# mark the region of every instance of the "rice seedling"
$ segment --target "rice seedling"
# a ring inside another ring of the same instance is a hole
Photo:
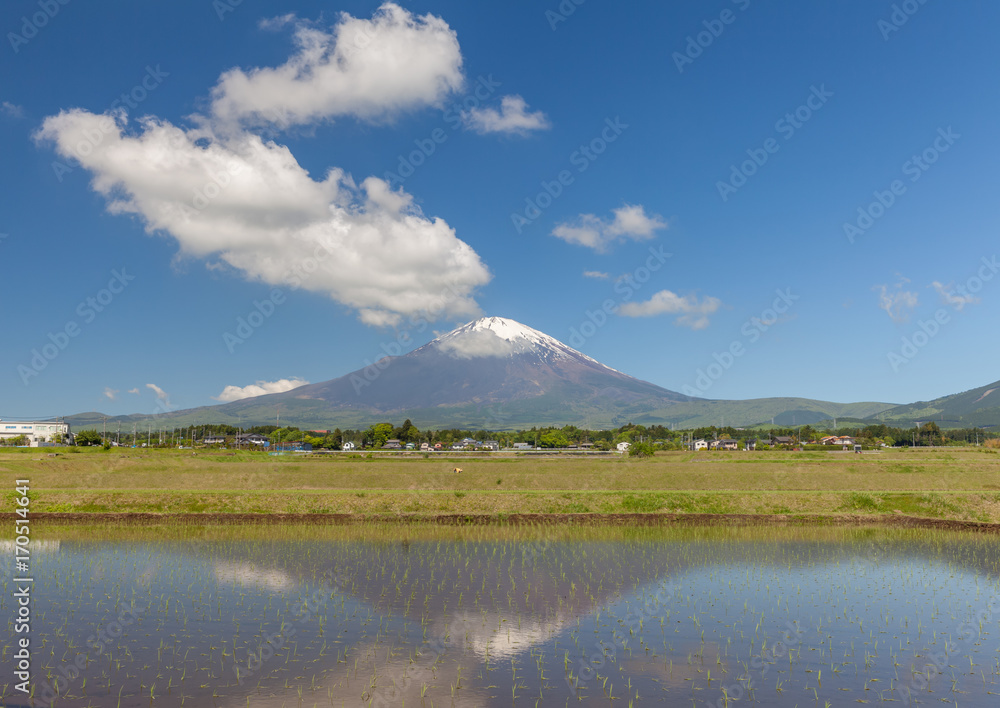
[[[997,692],[1000,664],[988,647],[1000,637],[1000,608],[989,603],[1000,594],[1000,556],[991,538],[928,530],[813,527],[469,527],[409,526],[401,542],[399,526],[371,524],[346,527],[153,527],[105,533],[106,541],[66,540],[48,561],[43,590],[50,605],[37,626],[37,645],[46,649],[49,683],[82,652],[86,669],[58,693],[61,704],[107,706],[129,703],[211,705],[214,695],[252,706],[258,698],[306,706],[325,692],[327,705],[416,705],[465,696],[485,704],[487,694],[545,705],[663,698],[668,703],[695,696],[730,707],[766,687],[778,705],[795,705],[806,690],[810,701],[839,702],[877,693],[886,700],[943,692],[982,702]],[[105,641],[90,637],[130,606],[142,611],[135,623]]]

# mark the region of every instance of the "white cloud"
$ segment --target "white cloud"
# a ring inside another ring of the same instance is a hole
[[[279,30],[297,21],[294,13],[286,13],[284,15],[263,19],[258,22],[258,28],[265,30]]]
[[[11,103],[7,101],[3,101],[0,105],[0,112],[4,113],[4,114],[14,118],[24,118],[24,110],[22,106]]]
[[[129,389],[128,392],[130,394],[140,395],[140,390],[136,386],[135,388]]]
[[[314,181],[287,148],[246,132],[226,139],[207,139],[204,133],[148,118],[126,132],[126,116],[119,114],[116,121],[75,108],[46,119],[37,137],[54,141],[58,154],[75,157],[94,174],[93,188],[107,197],[109,212],[136,214],[144,220],[147,232],[171,234],[187,256],[217,257],[252,280],[322,293],[358,311],[361,321],[375,325],[396,325],[404,316],[426,311],[458,318],[480,314],[471,293],[492,278],[479,257],[443,219],[424,216],[407,192],[393,191],[383,180],[370,176],[359,185],[339,169],[331,169],[322,181]],[[96,132],[105,137],[95,146],[87,140]],[[93,145],[85,156],[76,149],[81,144]]]
[[[349,115],[368,120],[388,119],[405,110],[440,104],[448,94],[463,87],[462,58],[456,34],[442,18],[431,15],[416,16],[394,3],[386,2],[371,19],[359,19],[342,12],[336,25],[328,30],[302,22],[295,23],[294,38],[298,51],[284,64],[274,68],[232,69],[224,73],[212,91],[211,114],[221,124],[276,125],[281,128]],[[294,20],[285,16],[266,22],[266,28],[280,27]]]
[[[584,277],[598,279],[607,279],[611,276],[606,272],[594,271],[584,271],[583,274]]]
[[[148,382],[145,386],[154,392],[158,400],[162,402],[164,407],[169,409],[171,406],[168,393],[158,386]]]
[[[481,330],[464,333],[461,337],[449,338],[439,342],[437,346],[440,351],[451,354],[456,358],[463,359],[490,357],[504,357],[514,352],[514,343],[498,336],[491,331]]]
[[[879,307],[885,311],[894,322],[901,323],[908,321],[910,313],[918,305],[918,294],[912,291],[902,290],[903,286],[911,281],[900,275],[900,281],[893,286],[894,290],[890,291],[889,287],[883,284],[872,288],[879,292]]]
[[[116,397],[120,390],[109,388],[111,387],[105,387],[103,393],[105,397],[112,401],[116,400]]]
[[[131,124],[124,111],[100,116],[81,109],[66,110],[45,120],[35,139],[53,141],[57,154],[77,160],[94,175],[92,187],[107,198],[109,213],[139,215],[149,233],[172,235],[184,255],[208,259],[208,268],[231,267],[253,281],[322,293],[357,311],[360,320],[373,326],[396,326],[406,317],[429,312],[435,317],[466,318],[480,313],[472,294],[492,277],[473,249],[441,218],[425,216],[405,191],[393,191],[381,178],[369,177],[358,184],[339,168],[330,168],[322,180],[314,180],[285,147],[236,126],[267,121],[276,109],[282,122],[303,123],[349,113],[367,119],[433,103],[462,84],[461,58],[455,34],[442,19],[427,15],[417,18],[393,3],[385,3],[370,21],[343,15],[329,34],[300,23],[296,26],[297,53],[278,69],[232,70],[223,75],[213,91],[212,116],[193,116],[198,127],[189,130],[149,116]],[[268,23],[273,26],[291,21],[286,17]]]
[[[675,321],[676,325],[689,327],[695,330],[703,329],[708,326],[709,322],[708,316],[718,310],[721,305],[721,301],[714,297],[706,296],[699,302],[696,296],[690,295],[682,297],[668,290],[663,290],[654,294],[649,301],[641,302],[631,302],[622,304],[619,309],[619,314],[628,317],[650,317],[665,314],[675,314],[679,315]]]
[[[290,379],[282,379],[270,382],[266,381],[261,381],[242,387],[227,385],[219,395],[211,397],[217,401],[230,402],[263,395],[288,391],[310,383],[297,377]]]
[[[941,297],[943,303],[953,307],[957,310],[962,310],[965,305],[980,303],[980,299],[970,294],[956,294],[952,289],[951,285],[945,285],[935,280],[931,285]]]
[[[476,108],[463,112],[462,117],[466,127],[480,134],[497,133],[504,133],[520,135],[525,135],[532,131],[549,129],[551,125],[543,112],[539,111],[529,113],[524,99],[518,95],[506,95],[501,100],[501,107],[499,111],[494,108]]]
[[[625,205],[613,210],[614,218],[610,221],[604,220],[592,214],[580,214],[575,221],[558,224],[551,234],[569,243],[588,247],[600,252],[606,252],[614,242],[628,239],[640,241],[653,238],[656,231],[666,229],[668,223],[659,215],[648,216],[642,205]]]

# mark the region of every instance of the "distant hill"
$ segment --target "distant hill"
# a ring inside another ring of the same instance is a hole
[[[468,323],[403,356],[390,358],[371,366],[328,381],[220,405],[170,412],[155,416],[139,415],[111,417],[108,424],[166,429],[208,423],[271,424],[279,414],[281,423],[307,428],[363,428],[377,421],[401,422],[409,417],[418,428],[513,429],[569,424],[594,429],[617,427],[629,422],[690,427],[709,425],[749,426],[763,422],[799,426],[835,416],[867,417],[892,408],[893,404],[872,402],[842,404],[798,398],[771,398],[736,401],[696,399],[619,372],[545,334],[510,319],[491,317]],[[103,415],[88,412],[67,419],[75,429],[103,425]]]
[[[917,423],[933,421],[943,428],[1000,426],[1000,380],[993,383],[960,393],[946,396],[930,401],[920,401],[905,405],[896,406],[880,413],[876,418],[881,422],[898,427],[909,427]]]

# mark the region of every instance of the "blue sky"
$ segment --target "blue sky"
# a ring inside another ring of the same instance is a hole
[[[1,49],[0,292],[8,316],[0,344],[0,417],[41,417],[96,410],[115,415],[208,405],[289,381],[319,382],[351,372],[388,352],[407,351],[480,314],[513,318],[562,340],[619,370],[668,388],[711,398],[797,397],[912,403],[996,381],[1000,315],[997,87],[996,3],[790,3],[777,8],[756,0],[627,4],[599,2],[297,2],[275,7],[264,2],[4,2],[0,20],[6,39]]]

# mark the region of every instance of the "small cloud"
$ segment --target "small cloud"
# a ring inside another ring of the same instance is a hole
[[[527,105],[524,99],[518,95],[506,95],[501,100],[501,107],[499,111],[494,108],[474,108],[461,114],[467,128],[481,134],[498,133],[525,135],[532,131],[549,129],[551,126],[545,114],[540,111],[531,113],[527,112]]]
[[[138,395],[140,394],[140,390],[136,387],[127,391],[127,393],[132,394]]]
[[[226,386],[219,396],[212,396],[215,401],[230,402],[263,395],[285,392],[309,384],[307,380],[296,378],[291,379],[282,379],[270,382],[264,381],[258,381],[253,384],[242,387],[231,385]]]
[[[119,390],[110,388],[111,387],[104,387],[103,395],[112,401],[116,400],[117,395],[119,392]]]
[[[601,279],[605,280],[610,278],[609,274],[605,272],[595,271],[584,271],[583,276],[588,278]]]
[[[911,281],[900,275],[900,281],[893,286],[894,291],[890,291],[889,287],[883,284],[872,288],[879,292],[879,307],[885,311],[894,322],[901,323],[908,321],[910,313],[918,304],[918,294],[912,291],[902,290],[903,286]]]
[[[488,330],[467,332],[459,337],[442,339],[437,346],[440,351],[451,354],[457,359],[467,359],[491,357],[504,357],[514,352],[513,342],[502,338]]]
[[[22,106],[11,103],[7,101],[3,101],[0,105],[0,111],[5,115],[15,118],[23,118],[25,114]]]
[[[956,294],[952,289],[951,285],[945,285],[935,280],[931,285],[941,297],[943,303],[953,307],[957,310],[962,310],[965,305],[979,303],[980,299],[972,295],[966,293]]]
[[[295,13],[287,13],[287,14],[271,18],[267,18],[261,19],[258,23],[258,27],[263,30],[269,30],[274,31],[279,30],[287,26],[295,23],[297,19]]]
[[[610,221],[604,220],[592,214],[580,214],[575,221],[558,224],[553,230],[551,234],[569,243],[583,246],[605,253],[614,242],[629,239],[639,241],[653,238],[656,231],[665,229],[669,226],[662,216],[655,214],[651,216],[647,215],[642,205],[625,205],[612,211],[614,218]]]
[[[169,409],[171,406],[168,393],[158,386],[148,382],[145,386],[154,392],[158,400],[163,404],[164,408]]]
[[[619,309],[619,314],[627,317],[650,317],[665,314],[674,314],[679,315],[675,321],[675,325],[689,327],[694,330],[704,329],[709,323],[708,316],[718,310],[721,305],[721,301],[714,297],[706,296],[699,302],[696,296],[690,295],[682,297],[668,290],[663,290],[654,294],[649,301],[641,302],[632,302],[621,305]]]

